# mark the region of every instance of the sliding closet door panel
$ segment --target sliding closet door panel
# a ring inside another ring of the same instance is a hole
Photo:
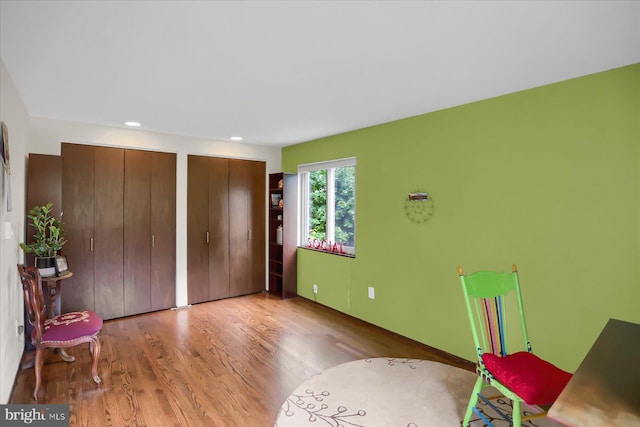
[[[249,243],[249,248],[251,268],[251,275],[249,285],[249,292],[260,292],[266,289],[265,277],[266,275],[266,229],[265,220],[266,198],[266,163],[254,161],[249,164],[251,164],[251,180],[249,190],[249,207],[250,217],[249,226],[251,230],[251,239]]]
[[[52,214],[59,218],[62,210],[62,156],[48,155],[30,153],[28,156],[27,171],[27,210],[32,209],[35,205],[42,206],[49,202],[53,203]],[[32,235],[35,231],[30,225],[27,229],[27,234]]]
[[[36,206],[42,206],[48,203],[53,203],[52,213],[55,217],[60,218],[62,210],[62,156],[29,153],[27,167],[26,206],[27,211]],[[33,236],[35,230],[30,224],[26,228],[25,244],[33,243]],[[35,266],[35,255],[31,253],[25,255],[25,264],[31,266]],[[64,256],[64,246],[60,253]]]
[[[210,232],[209,253],[209,299],[213,300],[230,297],[229,271],[229,197],[228,193],[229,171],[229,159],[210,157],[209,162],[210,167],[209,182],[209,228]]]
[[[151,234],[150,219],[152,214],[151,209],[151,152],[136,150],[125,150],[124,155],[125,166],[124,171],[124,315],[130,315],[137,314],[151,311],[151,285],[150,276],[151,254]]]
[[[230,224],[229,229],[230,251],[230,275],[231,297],[250,293],[250,271],[251,267],[248,248],[250,236],[249,221],[249,195],[247,190],[250,182],[250,162],[245,160],[230,160],[229,179],[229,198]]]
[[[188,304],[209,301],[209,248],[207,240],[209,221],[209,158],[202,156],[188,156],[187,209],[187,264]]]
[[[151,217],[150,221],[152,237],[151,258],[151,310],[160,310],[176,306],[176,157],[176,153],[166,153],[152,152],[151,186]]]
[[[64,281],[64,298],[61,298],[62,312],[89,310],[95,310],[94,285],[94,271],[92,245],[94,220],[94,154],[93,147],[82,145],[61,143],[61,151],[63,164],[62,173],[62,209],[64,214],[62,219],[65,225],[67,242],[64,247],[64,253],[67,258],[69,267],[73,273],[72,277]]]
[[[201,302],[262,291],[265,286],[265,174],[266,164],[262,162],[197,156],[188,156],[188,163],[188,297],[189,303]],[[204,284],[208,284],[208,294],[204,289]],[[202,244],[204,232],[206,245]]]
[[[123,261],[123,234],[124,230],[123,217],[124,169],[124,150],[116,148],[94,147],[95,177],[94,214],[95,227],[94,232],[94,269],[96,311],[104,320],[124,316]]]

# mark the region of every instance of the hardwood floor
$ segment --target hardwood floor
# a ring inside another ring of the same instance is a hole
[[[170,310],[106,321],[100,335],[102,344],[99,371],[102,382],[99,386],[92,381],[88,346],[84,345],[68,350],[78,359],[73,363],[63,362],[57,354],[48,351],[38,403],[69,403],[71,426],[233,426],[252,427],[273,426],[279,408],[288,395],[303,381],[327,368],[349,361],[373,357],[401,357],[434,360],[473,370],[473,364],[350,317],[302,298],[283,300],[262,293]],[[34,384],[33,368],[18,372],[10,403],[34,403],[31,395]]]

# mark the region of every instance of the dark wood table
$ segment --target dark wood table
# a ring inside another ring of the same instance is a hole
[[[41,281],[46,284],[49,298],[48,303],[48,313],[49,318],[55,317],[55,316],[60,314],[60,305],[61,285],[61,281],[69,278],[73,276],[73,273],[69,271],[63,275],[59,276],[41,277]]]
[[[610,319],[567,385],[548,412],[549,418],[570,427],[640,427],[640,324]]]

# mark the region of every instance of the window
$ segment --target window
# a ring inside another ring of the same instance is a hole
[[[355,255],[355,180],[356,158],[338,160],[311,164],[299,165],[298,170],[301,193],[301,239],[300,246],[311,247],[315,249],[351,255]]]

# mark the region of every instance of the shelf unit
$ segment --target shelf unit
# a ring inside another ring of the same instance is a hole
[[[298,202],[297,175],[284,173],[274,173],[269,175],[269,197],[267,202],[269,211],[269,292],[284,299],[297,296],[297,268],[296,251],[297,247],[296,236],[297,219],[296,211]]]

